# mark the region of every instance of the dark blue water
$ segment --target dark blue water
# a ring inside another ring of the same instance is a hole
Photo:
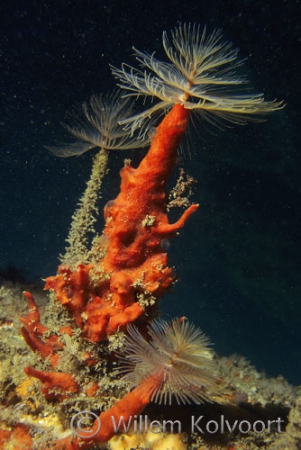
[[[226,39],[232,41],[240,50],[241,57],[247,57],[246,70],[253,87],[270,99],[284,99],[287,104],[285,109],[269,116],[267,122],[218,131],[213,136],[204,129],[199,136],[192,132],[193,154],[184,161],[185,169],[198,180],[194,198],[202,207],[172,243],[170,250],[172,264],[176,267],[179,281],[173,291],[160,302],[165,316],[186,315],[206,332],[220,354],[241,353],[270,375],[283,374],[290,382],[299,383],[301,370],[301,338],[300,315],[301,287],[300,264],[301,187],[300,168],[300,15],[299,1],[245,1],[185,1],[165,1],[156,3],[120,1],[93,1],[34,2],[13,1],[1,8],[1,48],[0,97],[1,101],[0,230],[1,241],[0,270],[6,272],[9,265],[21,270],[25,279],[37,281],[56,272],[58,254],[63,251],[71,216],[88,177],[91,165],[91,154],[68,160],[56,159],[44,149],[43,145],[54,145],[67,140],[66,133],[60,124],[68,110],[95,94],[114,88],[115,82],[110,73],[109,63],[119,66],[123,61],[131,61],[131,46],[150,52],[157,51],[162,58],[161,31],[171,29],[180,22],[194,21],[207,26],[209,31],[222,27]],[[125,155],[116,153],[110,158],[111,177],[106,183],[103,195],[106,200],[116,197],[119,182],[118,173]]]

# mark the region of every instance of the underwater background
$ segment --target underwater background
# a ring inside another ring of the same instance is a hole
[[[193,200],[202,206],[172,243],[169,252],[171,265],[175,266],[180,281],[160,303],[163,318],[186,315],[209,336],[217,352],[222,355],[241,354],[270,376],[283,375],[292,383],[300,384],[301,362],[301,254],[300,97],[300,1],[201,1],[196,0],[151,2],[135,1],[79,1],[12,1],[0,7],[1,107],[0,123],[1,137],[0,182],[0,274],[3,279],[23,280],[43,284],[42,279],[56,273],[59,253],[63,253],[72,215],[90,174],[92,152],[78,158],[58,159],[44,149],[44,145],[57,145],[72,141],[60,123],[73,106],[89,99],[91,95],[112,90],[116,83],[111,74],[109,63],[119,67],[122,62],[132,62],[132,45],[143,51],[156,51],[159,59],[164,57],[161,42],[162,31],[174,28],[178,23],[195,22],[207,27],[208,32],[221,27],[225,38],[240,49],[239,56],[247,59],[244,68],[255,92],[264,92],[266,100],[283,99],[288,106],[269,116],[265,122],[233,127],[222,130],[207,129],[197,122],[185,145],[179,164],[197,180]],[[117,153],[110,154],[110,171],[102,190],[103,204],[117,196],[119,185],[119,174],[124,158],[131,158],[137,165],[145,151]]]

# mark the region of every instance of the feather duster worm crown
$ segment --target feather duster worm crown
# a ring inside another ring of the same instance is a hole
[[[142,70],[127,64],[122,64],[121,69],[112,66],[112,73],[119,81],[119,87],[127,91],[126,96],[142,96],[160,99],[158,103],[152,103],[151,107],[140,113],[119,122],[129,126],[133,132],[137,127],[144,126],[144,120],[150,118],[152,114],[166,111],[176,104],[181,104],[186,108],[198,112],[202,118],[215,125],[220,125],[221,121],[226,121],[238,124],[244,124],[256,116],[266,114],[283,107],[283,102],[271,101],[265,101],[263,94],[250,94],[245,91],[237,93],[238,86],[247,83],[246,79],[237,74],[237,69],[243,62],[237,58],[238,49],[234,48],[231,43],[222,40],[221,30],[217,30],[208,35],[205,27],[202,31],[200,25],[190,24],[183,24],[171,31],[171,40],[166,32],[163,33],[163,47],[169,62],[164,62],[157,59],[154,54],[149,54],[133,48],[135,56]]]
[[[178,404],[184,403],[201,403],[205,401],[210,401],[210,397],[214,392],[216,383],[212,360],[212,353],[208,347],[208,340],[200,330],[185,320],[176,319],[169,323],[163,321],[155,320],[149,325],[148,332],[149,340],[145,339],[135,326],[129,326],[121,359],[120,373],[123,373],[123,380],[127,382],[131,389],[140,385],[148,379],[152,379],[152,383],[146,384],[151,391],[151,400],[160,403],[171,404],[173,396]]]
[[[96,147],[106,151],[111,150],[126,150],[140,148],[145,146],[150,142],[148,137],[144,132],[144,137],[138,132],[130,136],[127,131],[118,123],[133,115],[134,102],[127,98],[121,98],[119,89],[104,95],[92,95],[89,102],[84,102],[81,107],[68,114],[67,118],[76,124],[71,126],[66,123],[61,124],[78,140],[69,144],[63,144],[58,147],[48,146],[44,146],[58,157],[65,157],[78,156]]]

